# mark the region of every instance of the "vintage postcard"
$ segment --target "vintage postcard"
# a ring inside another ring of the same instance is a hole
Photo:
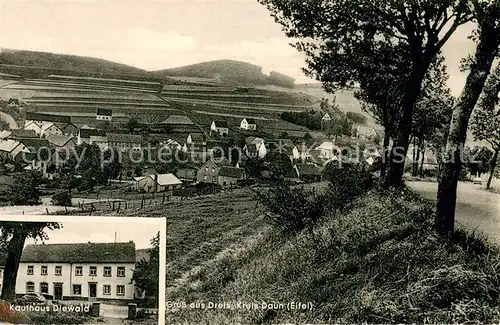
[[[0,0],[0,215],[16,215],[0,223],[0,242],[3,255],[2,306],[14,306],[22,319],[38,322],[150,324],[163,321],[167,324],[339,324],[500,323],[500,166],[500,2],[496,0],[108,0]],[[36,216],[43,216],[40,225],[27,223]],[[157,219],[164,223],[158,237]]]
[[[1,251],[0,256],[0,321],[18,324],[164,324],[165,310],[165,219],[153,218],[104,217],[98,218],[57,216],[0,216]]]

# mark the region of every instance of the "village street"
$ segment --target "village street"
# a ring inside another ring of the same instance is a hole
[[[495,243],[500,244],[500,194],[496,194],[482,189],[482,185],[463,182],[459,182],[458,187],[456,214],[456,224],[460,227],[464,227],[470,230],[482,233],[490,238]],[[434,202],[436,201],[438,182],[407,182],[410,187],[425,198]]]

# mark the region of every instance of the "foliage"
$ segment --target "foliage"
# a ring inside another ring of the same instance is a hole
[[[342,208],[349,204],[357,197],[370,189],[373,185],[373,177],[369,169],[369,166],[359,163],[342,163],[334,161],[327,165],[323,171],[323,178],[330,182],[329,190],[330,204],[336,208]]]
[[[266,221],[281,232],[285,234],[290,234],[299,232],[307,228],[311,229],[312,226],[322,217],[326,210],[326,199],[322,196],[317,196],[301,187],[291,187],[282,182],[275,183],[266,191],[258,193],[259,201],[267,208],[268,212],[265,216]]]
[[[159,281],[159,247],[160,241],[159,237],[160,235],[159,233],[151,240],[152,248],[148,252],[148,258],[137,262],[136,267],[133,274],[132,279],[137,287],[146,292],[147,297],[156,299],[157,302],[159,297],[158,295]]]
[[[351,120],[355,123],[358,124],[363,125],[367,123],[367,117],[361,113],[354,112],[348,111],[350,112],[346,112],[346,117]]]
[[[9,202],[13,205],[36,205],[40,204],[40,192],[38,187],[41,183],[42,177],[38,172],[31,171],[27,171],[22,173],[14,175],[14,182],[11,188],[9,193],[7,193]]]
[[[494,151],[500,148],[500,113],[499,106],[500,84],[500,63],[495,69],[488,79],[476,109],[475,108],[471,123],[472,132],[476,141],[487,141],[492,147]]]
[[[62,206],[68,206],[68,207],[72,206],[72,196],[70,192],[68,191],[59,191],[53,195],[51,199],[51,201],[53,205]]]
[[[266,167],[269,171],[271,178],[277,180],[281,180],[286,177],[292,173],[293,167],[290,159],[287,154],[276,152],[271,152],[264,157],[263,162],[263,166]]]
[[[319,131],[322,127],[321,122],[322,117],[314,111],[307,112],[283,112],[280,114],[280,118],[288,122],[298,125],[304,126],[311,130],[315,131]]]

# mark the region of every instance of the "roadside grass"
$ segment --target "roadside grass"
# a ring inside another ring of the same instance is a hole
[[[172,308],[167,311],[167,323],[184,324],[202,323],[206,324],[317,323],[498,323],[500,319],[500,255],[498,249],[479,236],[459,230],[450,238],[440,237],[433,229],[433,206],[409,190],[399,192],[370,192],[358,198],[348,209],[341,212],[333,211],[310,232],[303,232],[287,239],[267,231],[238,254],[230,254],[202,267],[190,277],[184,287],[166,299],[186,303],[188,308]],[[312,310],[299,309],[289,310],[289,302],[312,303]],[[208,302],[229,304],[234,308],[208,308]],[[258,304],[259,308],[237,308],[237,302]],[[275,308],[262,308],[262,302],[284,304]]]

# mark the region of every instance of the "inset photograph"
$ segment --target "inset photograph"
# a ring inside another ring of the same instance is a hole
[[[164,266],[165,221],[157,218],[133,218],[121,217],[93,218],[91,223],[87,217],[16,216],[12,217],[0,217],[0,322],[15,324],[164,324],[165,304],[164,297],[165,277]]]

